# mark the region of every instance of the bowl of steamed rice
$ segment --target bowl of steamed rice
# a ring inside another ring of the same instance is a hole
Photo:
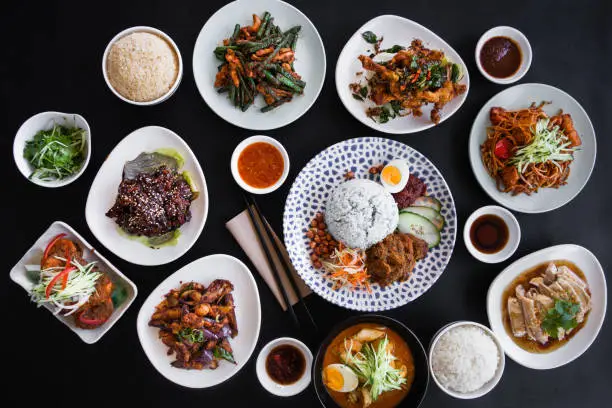
[[[337,240],[352,248],[366,249],[379,242],[394,232],[398,225],[399,214],[397,205],[390,193],[385,190],[381,184],[365,179],[352,179],[341,184],[334,190],[326,205],[325,220],[329,232]]]
[[[104,53],[102,64],[103,75],[107,84],[113,93],[121,99],[129,103],[142,106],[155,105],[167,99],[175,92],[179,85],[182,77],[183,69],[182,59],[177,46],[167,34],[155,28],[143,26],[128,28],[116,35],[109,43]]]
[[[505,365],[505,356],[500,343],[492,331],[485,326],[478,323],[466,321],[458,321],[445,326],[436,333],[431,343],[429,353],[429,363],[432,376],[436,384],[448,395],[461,399],[471,399],[480,397],[486,394],[494,388],[501,378]]]

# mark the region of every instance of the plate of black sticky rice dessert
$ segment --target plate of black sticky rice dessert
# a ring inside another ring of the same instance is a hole
[[[90,189],[86,206],[86,220],[94,236],[114,254],[132,263],[142,265],[159,265],[168,263],[182,256],[196,241],[204,227],[208,210],[208,197],[205,179],[200,165],[191,149],[177,134],[163,127],[150,126],[138,129],[127,136],[115,147],[101,167]]]

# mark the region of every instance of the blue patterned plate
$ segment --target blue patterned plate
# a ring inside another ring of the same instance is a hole
[[[313,158],[301,171],[292,186],[286,202],[283,223],[285,245],[294,266],[301,277],[312,290],[325,299],[335,304],[349,309],[374,312],[396,308],[414,300],[423,294],[433,285],[443,272],[451,257],[455,242],[457,220],[453,198],[449,188],[437,168],[423,155],[405,144],[389,139],[373,137],[367,137],[347,140],[331,146]],[[344,174],[348,171],[353,171],[356,178],[371,178],[369,171],[370,167],[382,164],[399,157],[408,160],[410,172],[416,175],[426,183],[428,194],[438,199],[442,204],[441,214],[446,218],[446,225],[442,231],[440,245],[430,250],[426,258],[418,262],[411,278],[407,282],[395,283],[384,288],[376,284],[372,285],[372,292],[368,293],[365,289],[356,289],[342,288],[338,290],[332,289],[332,282],[325,277],[323,271],[315,269],[311,264],[307,233],[310,222],[319,211],[323,211],[329,196],[336,186],[344,181]]]

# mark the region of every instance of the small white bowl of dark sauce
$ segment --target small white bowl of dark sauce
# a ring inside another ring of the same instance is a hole
[[[257,376],[262,386],[269,392],[277,396],[286,397],[292,396],[298,394],[308,387],[311,381],[311,369],[313,361],[313,355],[307,346],[302,342],[296,339],[287,337],[283,337],[272,341],[262,348],[258,356],[256,364],[256,370]]]
[[[527,37],[518,30],[514,28],[506,26],[499,26],[491,29],[484,33],[479,40],[476,46],[475,55],[476,63],[482,75],[489,80],[498,84],[510,84],[519,80],[526,74],[530,67],[533,55],[531,47]]]
[[[503,207],[495,206],[486,206],[478,209],[472,213],[465,223],[463,234],[465,244],[470,254],[480,261],[487,263],[498,263],[504,261],[514,254],[520,242],[521,235],[520,226],[517,220],[511,212]]]

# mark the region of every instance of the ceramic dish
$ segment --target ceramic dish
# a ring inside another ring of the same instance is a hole
[[[206,182],[200,165],[191,149],[177,134],[165,128],[156,126],[148,126],[134,131],[124,138],[112,151],[99,170],[92,184],[88,195],[85,213],[88,226],[97,239],[114,254],[132,263],[142,265],[161,265],[172,261],[183,255],[196,241],[203,229],[208,213],[208,196]],[[160,149],[172,149],[181,155],[184,160],[183,170],[188,171],[199,192],[199,196],[192,202],[190,208],[192,217],[190,221],[181,226],[177,245],[169,245],[154,249],[128,237],[106,213],[113,205],[117,196],[118,187],[122,180],[123,167],[126,162],[135,158],[142,152],[152,152]]]
[[[120,99],[128,103],[139,106],[149,106],[158,104],[166,100],[172,96],[178,88],[181,82],[183,74],[183,64],[181,54],[178,47],[169,35],[158,29],[147,26],[136,26],[124,30],[117,34],[108,44],[104,52],[102,62],[102,69],[104,80],[111,91]],[[146,32],[154,34],[160,37],[168,43],[175,52],[178,62],[178,72],[177,77],[174,83],[167,93],[156,99],[144,102],[140,102],[129,99],[117,92],[110,82],[107,73],[107,57],[111,48],[119,39],[135,32]]]
[[[81,329],[75,325],[73,316],[63,316],[59,314],[55,315],[57,319],[67,326],[87,344],[92,344],[98,341],[121,317],[133,302],[137,295],[137,289],[134,283],[124,275],[104,257],[97,251],[79,234],[66,223],[56,220],[38,239],[34,244],[10,271],[11,279],[29,293],[36,283],[27,276],[25,265],[39,265],[44,251],[47,245],[52,238],[61,233],[67,234],[67,238],[79,244],[86,253],[87,261],[96,261],[100,269],[108,275],[115,285],[115,290],[124,291],[125,297],[119,304],[115,304],[113,313],[105,323],[96,329],[89,330]]]
[[[61,187],[70,184],[82,175],[89,163],[91,155],[91,130],[89,125],[85,119],[80,115],[72,113],[50,112],[42,112],[31,117],[23,123],[17,132],[13,145],[13,153],[15,162],[20,172],[31,182],[37,185],[45,187]],[[79,171],[71,176],[60,180],[45,181],[35,178],[29,178],[35,168],[24,158],[24,149],[27,140],[31,140],[38,131],[52,129],[55,124],[73,127],[78,127],[85,130],[86,144],[86,156]]]
[[[300,276],[311,289],[326,300],[345,308],[363,311],[380,311],[396,308],[416,299],[428,290],[441,275],[450,259],[454,248],[457,224],[454,201],[450,190],[443,177],[434,165],[424,155],[404,144],[393,140],[373,137],[346,140],[327,148],[316,156],[301,170],[291,188],[286,202],[283,221],[284,241],[293,264]],[[441,215],[446,219],[446,225],[442,231],[440,244],[430,250],[425,259],[418,262],[412,276],[408,281],[383,287],[376,284],[371,286],[372,292],[361,289],[352,290],[346,287],[336,290],[332,288],[332,282],[324,276],[322,271],[314,268],[310,259],[308,239],[305,234],[310,223],[317,213],[324,210],[326,202],[336,186],[345,181],[344,174],[349,170],[355,173],[356,178],[366,178],[370,176],[369,169],[393,159],[407,159],[410,173],[418,176],[428,185],[427,192],[442,203]]]
[[[487,327],[479,323],[467,321],[457,321],[446,325],[439,330],[432,339],[429,350],[429,365],[434,381],[442,391],[451,396],[460,399],[474,399],[485,395],[491,391],[500,381],[504,371],[505,365],[505,357],[503,349],[500,342],[493,332]],[[482,329],[496,344],[499,354],[500,359],[494,377],[479,389],[469,393],[462,393],[449,389],[439,382],[433,370],[432,363],[434,349],[441,336],[456,327],[473,326]]]
[[[519,81],[526,74],[530,67],[532,61],[533,55],[532,49],[526,36],[518,30],[512,27],[504,26],[499,26],[490,29],[481,36],[476,46],[475,55],[476,65],[483,76],[490,81],[499,84],[510,84]],[[510,76],[505,78],[500,78],[492,76],[485,71],[481,63],[480,55],[483,45],[491,38],[500,36],[509,38],[515,41],[520,48],[522,57],[520,66],[516,72]]]
[[[427,354],[420,340],[409,328],[399,321],[386,316],[370,314],[352,317],[336,325],[322,342],[317,353],[313,367],[312,376],[316,393],[323,407],[330,408],[338,406],[332,398],[323,382],[322,374],[323,370],[323,362],[326,350],[337,335],[344,330],[352,326],[363,323],[371,323],[387,327],[396,333],[405,341],[409,348],[413,357],[415,372],[415,376],[409,392],[401,401],[401,406],[418,408],[421,404],[427,392],[430,379]]]
[[[589,179],[595,163],[597,147],[595,133],[591,122],[587,114],[580,104],[569,95],[561,90],[551,86],[542,84],[522,84],[507,89],[499,93],[488,101],[479,112],[472,126],[469,141],[469,155],[472,169],[480,185],[491,198],[510,210],[526,213],[541,213],[556,209],[566,204],[578,195]],[[552,102],[542,108],[548,115],[554,115],[561,109],[566,113],[571,114],[575,127],[582,140],[582,144],[575,154],[567,184],[558,188],[543,188],[538,192],[530,195],[522,194],[514,196],[509,193],[502,192],[497,189],[495,180],[489,175],[482,162],[480,146],[486,139],[486,129],[490,124],[489,114],[492,107],[502,107],[509,110],[527,108],[533,103],[538,104],[543,101]]]
[[[236,147],[232,155],[230,165],[233,178],[240,187],[249,192],[255,194],[265,194],[270,193],[278,189],[285,181],[288,175],[290,166],[289,156],[286,150],[282,144],[273,138],[265,136],[258,135],[247,138]],[[266,188],[259,188],[253,187],[243,181],[238,170],[238,160],[243,150],[248,146],[258,142],[263,142],[268,143],[276,147],[283,157],[284,166],[282,174],[279,180],[271,186]]]
[[[311,381],[311,372],[313,360],[313,356],[311,352],[305,344],[299,340],[287,337],[284,337],[273,340],[263,347],[258,356],[256,363],[256,370],[258,379],[261,385],[269,392],[277,396],[286,397],[293,396],[298,394],[308,387]],[[271,379],[266,370],[266,359],[270,352],[276,347],[283,345],[290,345],[295,347],[302,352],[306,361],[305,371],[301,378],[295,383],[287,385],[281,385]]]
[[[463,236],[464,242],[470,254],[480,261],[487,263],[497,263],[502,262],[512,256],[518,247],[521,237],[521,232],[519,223],[512,213],[504,208],[497,206],[486,206],[478,209],[469,216],[464,226]],[[490,254],[479,251],[472,242],[470,236],[470,230],[475,220],[484,214],[490,214],[495,215],[503,219],[508,228],[509,236],[508,241],[500,251]]]
[[[605,275],[601,265],[595,256],[589,250],[577,245],[568,244],[554,246],[534,252],[516,261],[503,270],[492,283],[489,288],[487,296],[487,313],[491,328],[498,338],[508,357],[526,367],[536,369],[551,369],[567,364],[582,355],[595,340],[602,326],[606,312],[607,304],[607,292]],[[547,353],[531,353],[518,346],[513,340],[505,329],[502,314],[502,305],[503,293],[517,276],[537,265],[554,260],[566,260],[572,262],[580,268],[585,276],[591,292],[592,308],[588,316],[585,326],[570,339],[567,343],[556,349]]]
[[[174,383],[191,388],[207,388],[224,382],[239,372],[249,359],[257,343],[261,324],[261,309],[258,291],[254,277],[246,266],[236,258],[221,254],[217,254],[198,259],[180,269],[168,277],[153,290],[140,309],[137,320],[137,332],[142,347],[149,360],[158,372]],[[230,341],[236,364],[222,361],[216,370],[190,370],[175,368],[171,364],[175,357],[167,354],[167,348],[158,337],[159,329],[148,325],[156,306],[170,290],[180,287],[181,283],[193,281],[207,285],[216,279],[224,279],[230,281],[234,287],[233,293],[238,330],[238,335]]]
[[[253,130],[268,130],[278,128],[294,122],[310,109],[316,100],[322,88],[325,76],[326,66],[325,50],[320,35],[310,20],[294,6],[278,0],[237,0],[226,5],[212,15],[203,27],[196,41],[193,57],[193,70],[197,87],[205,102],[217,115],[236,126]],[[252,13],[260,15],[266,10],[275,18],[274,22],[285,30],[295,25],[302,25],[296,50],[295,69],[307,83],[303,95],[295,96],[292,101],[266,113],[259,112],[265,103],[260,97],[256,99],[255,104],[244,112],[232,105],[226,94],[219,94],[213,86],[219,63],[213,53],[216,46],[231,35],[235,24],[243,25],[252,22]]]
[[[463,77],[460,83],[467,86],[466,91],[444,106],[441,112],[441,123],[452,116],[461,106],[467,97],[470,83],[467,67],[457,52],[441,38],[428,29],[413,21],[402,17],[391,15],[382,15],[369,21],[361,27],[353,34],[344,47],[337,61],[335,75],[336,88],[339,96],[346,109],[357,119],[365,125],[382,132],[394,134],[404,134],[418,132],[436,126],[430,119],[430,112],[433,105],[423,106],[423,113],[422,117],[407,116],[393,119],[383,124],[374,121],[366,115],[367,104],[354,98],[348,84],[355,82],[357,72],[364,71],[357,57],[372,47],[362,39],[362,32],[370,31],[384,38],[384,44],[391,46],[395,44],[408,46],[413,39],[421,39],[427,48],[443,50],[449,60],[460,65],[463,72]]]

